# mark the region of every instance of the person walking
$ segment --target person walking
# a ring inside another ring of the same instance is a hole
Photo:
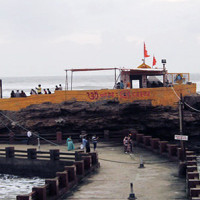
[[[73,142],[71,138],[71,137],[70,135],[67,139],[66,143],[67,145],[68,151],[70,151],[75,149]]]
[[[98,136],[97,138],[95,134],[92,138],[92,142],[94,147],[94,152],[96,149],[98,140]]]

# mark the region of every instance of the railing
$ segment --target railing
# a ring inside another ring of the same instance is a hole
[[[80,160],[80,155],[79,155],[81,151],[77,151],[69,153],[61,152],[60,153],[59,149],[55,149],[47,151],[37,151],[37,149],[36,148],[32,148],[25,150],[15,150],[14,147],[7,147],[4,149],[0,149],[0,157],[13,158],[18,158],[35,159],[40,159],[45,160],[43,159],[50,160]]]
[[[83,177],[92,171],[99,166],[97,153],[95,152],[87,154],[82,152],[79,152],[79,161],[75,161],[73,165],[69,166],[65,166],[65,170],[61,172],[57,172],[55,178],[51,179],[46,179],[45,181],[45,185],[38,187],[34,187],[32,188],[32,192],[26,195],[19,195],[15,198],[18,200],[31,200],[29,199],[36,200],[40,200],[57,199],[61,196],[69,191],[74,185],[78,184]]]
[[[175,160],[179,161],[179,173],[182,174],[186,174],[186,192],[189,199],[190,200],[200,200],[200,176],[198,170],[197,157],[194,152],[195,151],[190,151],[186,149],[185,153],[183,151],[177,144],[171,144],[167,141],[162,141],[158,138],[152,138],[152,136],[145,136],[144,134],[140,134],[134,133],[133,136],[137,144],[153,151],[159,153],[159,154],[168,156],[170,160]],[[185,154],[185,159],[184,160],[184,156]]]

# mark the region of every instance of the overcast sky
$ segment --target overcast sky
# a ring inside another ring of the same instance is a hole
[[[0,76],[27,76],[50,75],[64,75],[64,70],[68,68],[112,67],[118,67],[135,68],[142,63],[143,53],[143,42],[145,41],[147,50],[151,57],[146,59],[147,64],[152,65],[152,55],[154,54],[157,60],[157,67],[161,67],[161,58],[167,58],[167,68],[169,72],[183,72],[200,73],[200,65],[198,61],[200,53],[200,0],[0,0]]]

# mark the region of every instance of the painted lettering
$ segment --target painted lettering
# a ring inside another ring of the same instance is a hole
[[[95,92],[87,92],[88,98],[91,100],[97,100],[99,96],[97,91],[93,91]]]

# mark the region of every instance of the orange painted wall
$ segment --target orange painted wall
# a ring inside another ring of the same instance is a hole
[[[131,89],[126,89],[104,90],[87,90],[65,91],[56,91],[56,93],[52,94],[33,95],[25,98],[16,98],[0,99],[0,110],[7,110],[16,111],[26,107],[33,104],[40,104],[45,102],[60,103],[64,101],[72,100],[92,102],[108,99],[118,99],[120,103],[132,102],[136,100],[151,100],[153,106],[163,105],[164,106],[171,106],[173,107],[178,106],[174,103],[178,102],[178,99],[171,87],[162,87],[160,88],[153,88]],[[187,95],[196,94],[196,84],[189,85],[174,85],[174,89],[180,97],[181,92],[183,96]]]

